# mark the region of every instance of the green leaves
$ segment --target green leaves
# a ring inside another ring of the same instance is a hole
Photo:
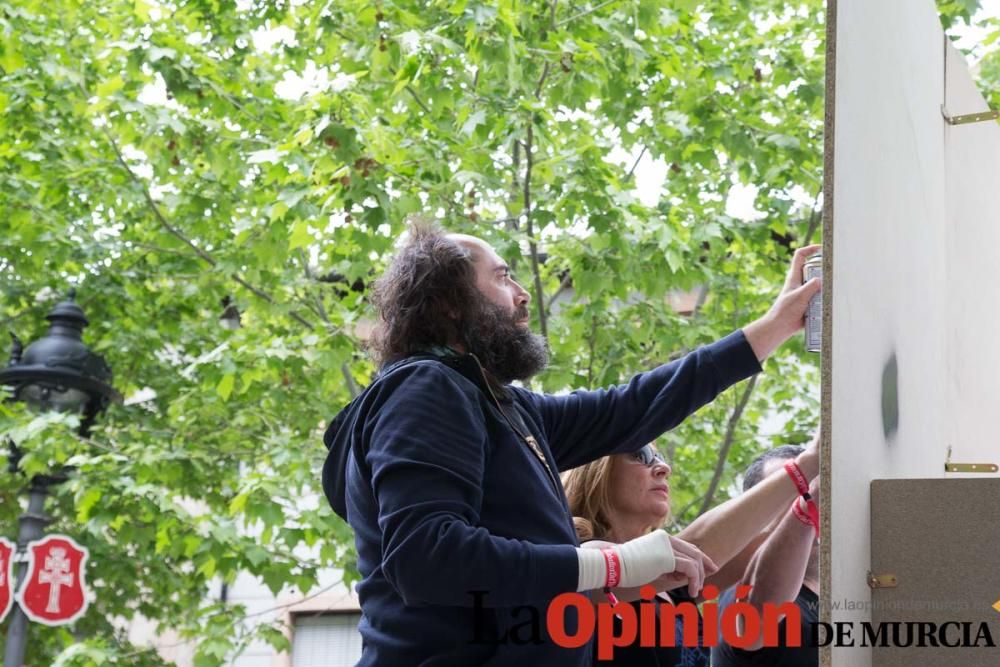
[[[256,636],[284,646],[271,626],[243,622],[241,609],[212,603],[213,587],[246,571],[273,588],[308,587],[321,567],[339,567],[356,579],[352,531],[326,508],[319,490],[322,427],[374,371],[360,340],[371,324],[370,290],[412,215],[437,220],[452,230],[484,236],[510,261],[545,311],[553,364],[533,385],[548,391],[610,384],[728,333],[766,310],[783,279],[791,249],[806,242],[822,177],[823,5],[822,1],[545,3],[403,2],[263,3],[247,12],[234,4],[168,6],[140,0],[95,3],[55,2],[39,13],[8,2],[0,21],[0,323],[28,341],[38,336],[57,294],[74,284],[90,321],[86,342],[106,356],[127,397],[149,387],[156,397],[110,409],[86,443],[73,436],[76,423],[64,417],[38,417],[0,401],[0,433],[19,441],[25,475],[71,464],[77,471],[49,502],[56,525],[90,547],[98,600],[72,633],[33,628],[34,663],[161,664],[154,653],[131,647],[107,619],[143,616],[196,642],[198,664],[224,664]],[[773,359],[738,424],[722,487],[763,447],[804,439],[816,420],[816,364],[795,341]],[[714,468],[734,398],[728,394],[661,440],[674,462],[677,521],[692,520]],[[0,466],[0,530],[12,536],[27,477]],[[759,220],[731,207],[733,184],[755,185]],[[220,327],[225,296],[239,308],[241,329]],[[983,82],[1000,82],[995,49],[981,63]],[[948,17],[971,16],[973,2],[941,3]],[[529,242],[539,248],[537,290]],[[305,545],[316,550],[308,562],[292,556]]]
[[[224,401],[228,401],[233,389],[235,382],[235,375],[231,373],[228,373],[223,376],[216,388],[216,390],[219,395]]]
[[[25,66],[25,61],[21,53],[19,41],[14,35],[4,37],[3,44],[3,50],[0,56],[0,65],[6,73],[13,73]]]
[[[98,84],[95,89],[96,94],[101,97],[107,97],[122,89],[125,85],[121,76],[115,76]]]
[[[951,27],[955,22],[961,20],[968,24],[972,17],[979,8],[981,4],[980,0],[938,0],[937,4],[942,23],[945,28]]]

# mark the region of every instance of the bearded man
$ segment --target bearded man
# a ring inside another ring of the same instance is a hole
[[[588,641],[576,648],[561,647],[548,635],[546,605],[558,594],[614,587],[630,588],[653,582],[659,589],[687,584],[695,595],[714,564],[692,545],[658,531],[604,551],[580,547],[558,473],[610,454],[636,451],[677,424],[728,387],[760,371],[760,362],[801,327],[809,300],[820,288],[818,280],[802,285],[802,264],[819,246],[797,250],[782,293],[765,316],[717,342],[634,377],[624,386],[559,395],[536,394],[509,383],[527,380],[546,366],[548,349],[543,338],[529,330],[529,297],[491,246],[477,238],[417,225],[373,289],[373,302],[379,317],[371,346],[381,370],[371,385],[333,420],[324,438],[329,451],[323,470],[323,486],[332,507],[354,527],[360,577],[357,589],[362,606],[363,665],[588,665],[593,654]],[[565,614],[559,624],[567,636],[589,636],[575,613]]]

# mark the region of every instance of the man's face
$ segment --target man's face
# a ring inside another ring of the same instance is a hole
[[[451,235],[454,240],[471,251],[476,274],[476,287],[482,300],[474,306],[476,313],[470,323],[466,351],[476,355],[485,368],[501,383],[508,383],[514,380],[526,380],[544,368],[549,358],[546,343],[543,337],[530,331],[529,295],[511,276],[507,266],[489,245],[477,238],[463,235]]]
[[[476,286],[485,298],[489,301],[517,317],[518,323],[527,326],[531,317],[527,307],[530,302],[530,294],[511,277],[508,265],[501,259],[490,245],[480,239],[464,235],[456,234],[451,236],[461,245],[471,251],[476,273]]]

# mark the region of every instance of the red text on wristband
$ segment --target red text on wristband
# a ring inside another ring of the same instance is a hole
[[[606,562],[606,568],[607,572],[605,584],[605,589],[617,587],[621,579],[621,566],[618,553],[615,549],[611,548],[601,549]]]
[[[808,481],[798,465],[792,460],[785,463],[784,468],[792,480],[796,487],[799,494],[807,500],[811,498],[809,491],[809,485]]]

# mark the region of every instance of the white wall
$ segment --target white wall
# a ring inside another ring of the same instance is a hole
[[[972,463],[989,462],[1000,464],[1000,446],[996,440],[996,419],[1000,396],[1000,310],[996,307],[1000,302],[1000,124],[996,121],[945,127],[946,165],[945,179],[947,206],[949,274],[949,303],[947,326],[947,356],[949,407],[949,444],[953,444],[952,461]],[[967,72],[961,54],[949,48],[946,107],[951,115],[970,114],[989,109]]]
[[[987,448],[989,404],[999,396],[1000,352],[989,348],[997,338],[1000,314],[990,310],[991,296],[998,294],[988,270],[997,264],[1000,169],[1000,126],[948,127],[940,111],[944,98],[944,39],[933,0],[838,0],[834,154],[831,445],[832,494],[831,548],[832,620],[838,621],[870,620],[869,610],[843,610],[846,602],[867,604],[871,598],[865,579],[869,563],[869,481],[880,478],[942,477],[948,444],[953,445],[953,461],[991,461]],[[949,56],[949,107],[953,113],[967,113],[985,108],[960,57]],[[881,390],[883,366],[894,353],[898,364],[899,428],[887,438],[883,431]],[[871,663],[867,649],[833,649],[833,664],[866,667]]]

